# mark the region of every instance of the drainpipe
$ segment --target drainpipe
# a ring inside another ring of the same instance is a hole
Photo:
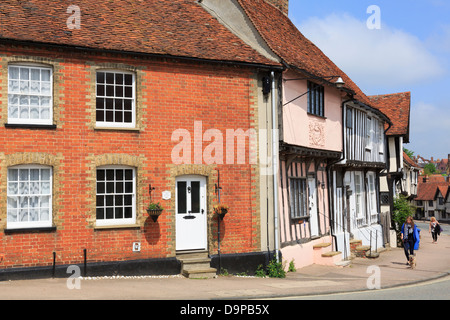
[[[278,139],[275,128],[278,128],[276,121],[276,114],[275,91],[276,88],[275,83],[275,78],[274,71],[271,72],[272,88],[271,92],[272,106],[272,155],[273,177],[274,199],[274,226],[275,248],[275,253],[277,262],[279,262],[279,239],[278,232],[279,234],[278,225],[278,174],[277,176],[278,168]]]

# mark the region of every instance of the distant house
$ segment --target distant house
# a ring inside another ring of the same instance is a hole
[[[418,189],[418,185],[419,173],[420,169],[418,165],[403,151],[403,160],[404,174],[402,178],[401,188],[399,191],[407,197],[411,202],[417,195]]]
[[[417,207],[416,218],[423,219],[428,219],[431,217],[435,217],[438,219],[448,219],[448,212],[450,212],[448,203],[450,185],[446,178],[440,175],[435,175],[431,176],[420,176],[418,182],[418,193],[415,199],[415,206]]]

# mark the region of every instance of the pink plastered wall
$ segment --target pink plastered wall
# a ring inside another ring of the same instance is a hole
[[[342,100],[340,92],[338,89],[325,85],[324,117],[315,116],[307,113],[307,94],[283,107],[283,141],[288,144],[323,150],[338,151],[342,151],[343,147],[342,142],[342,113],[341,109]],[[283,103],[286,103],[307,92],[307,80],[296,80],[294,81],[285,81],[283,84]],[[295,72],[289,71],[284,76],[285,79],[297,79],[303,77]]]

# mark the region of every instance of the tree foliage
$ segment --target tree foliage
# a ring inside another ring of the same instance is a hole
[[[407,216],[414,216],[415,211],[415,207],[409,203],[406,197],[402,195],[400,195],[394,199],[394,210],[392,215],[392,219],[395,223],[395,228],[398,234],[400,231],[401,227],[406,220]]]
[[[411,158],[413,158],[414,155],[414,151],[404,148],[403,147],[404,152]]]
[[[424,174],[426,175],[430,175],[436,173],[436,167],[433,163],[429,163],[424,166]]]

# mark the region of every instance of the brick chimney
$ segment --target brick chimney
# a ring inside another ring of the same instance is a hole
[[[264,0],[267,2],[273,5],[281,11],[286,15],[288,15],[289,0]]]

